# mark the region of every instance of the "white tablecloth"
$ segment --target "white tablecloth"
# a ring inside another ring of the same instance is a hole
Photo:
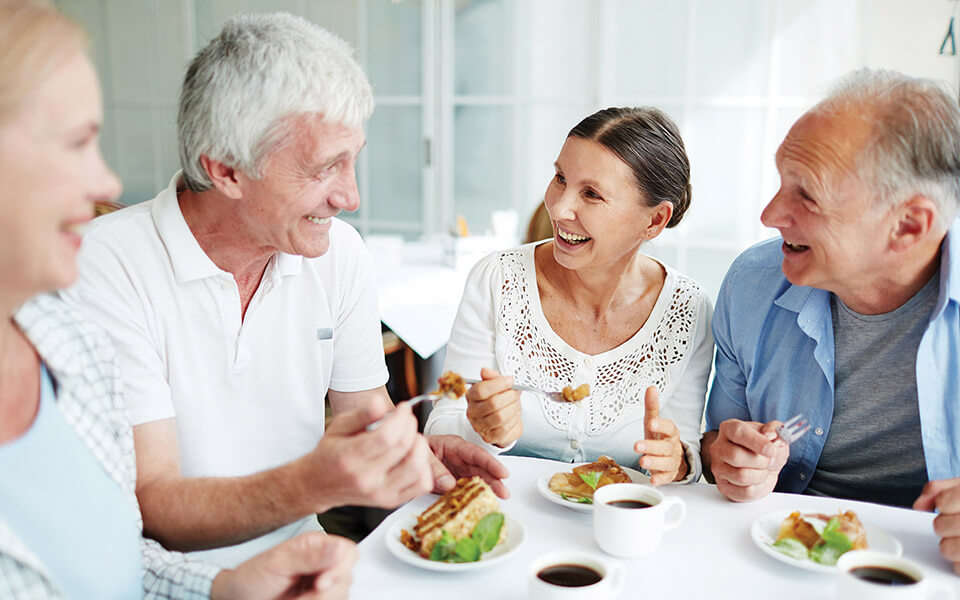
[[[784,509],[833,513],[839,508],[855,510],[862,520],[881,527],[901,541],[905,556],[922,564],[932,578],[946,582],[960,594],[960,578],[953,575],[949,565],[938,553],[938,539],[932,531],[933,514],[872,504],[789,494],[773,494],[754,503],[735,504],[722,497],[712,485],[702,483],[661,488],[666,494],[680,496],[687,504],[687,519],[676,529],[667,533],[656,554],[642,559],[622,560],[604,555],[592,538],[592,513],[578,513],[545,500],[536,489],[537,477],[566,469],[569,465],[540,459],[501,457],[512,473],[507,482],[512,497],[502,503],[502,509],[523,523],[527,540],[512,560],[486,569],[455,573],[436,573],[405,564],[389,553],[384,542],[385,533],[397,519],[416,515],[436,499],[433,495],[417,498],[391,515],[361,543],[351,596],[358,599],[422,600],[438,598],[454,600],[502,600],[526,598],[528,564],[537,557],[555,551],[576,551],[600,555],[624,565],[627,576],[626,585],[619,598],[665,600],[674,598],[796,600],[821,600],[835,597],[833,575],[805,571],[783,563],[761,552],[754,544],[749,533],[752,522],[768,513]]]

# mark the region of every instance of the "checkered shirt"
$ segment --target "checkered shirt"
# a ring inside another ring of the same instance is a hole
[[[135,494],[136,472],[132,430],[124,414],[117,358],[106,335],[82,320],[78,314],[53,295],[42,295],[31,300],[18,310],[15,320],[37,351],[57,385],[57,407],[107,473],[125,492],[134,508],[142,531],[142,520]],[[181,598],[190,600],[208,598],[212,581],[219,568],[186,558],[183,554],[167,551],[154,540],[141,538],[141,551],[144,571],[143,586],[145,599]],[[0,514],[0,600],[19,599],[62,598],[62,594],[39,559],[16,535]]]

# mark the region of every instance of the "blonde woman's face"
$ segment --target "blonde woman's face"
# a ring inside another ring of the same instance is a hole
[[[17,113],[0,126],[0,197],[0,287],[4,296],[11,295],[26,297],[45,291],[70,285],[76,279],[76,258],[81,242],[82,229],[92,218],[94,200],[114,200],[120,193],[119,181],[104,163],[99,147],[99,132],[102,120],[101,95],[93,68],[86,56],[79,52],[63,63],[24,99]]]

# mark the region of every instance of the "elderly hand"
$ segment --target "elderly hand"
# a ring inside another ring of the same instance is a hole
[[[484,449],[455,435],[434,435],[426,437],[435,457],[434,476],[436,483],[434,492],[441,493],[453,487],[456,479],[478,475],[484,479],[499,497],[505,499],[509,497],[509,492],[502,480],[510,475],[506,467]]]
[[[939,549],[942,556],[952,563],[955,573],[960,574],[960,478],[929,481],[913,505],[913,509],[931,511],[935,509],[940,513],[933,520],[934,533],[941,538]]]
[[[688,471],[683,448],[676,425],[671,420],[660,417],[658,392],[656,386],[649,386],[645,393],[644,439],[635,443],[634,450],[642,456],[639,461],[639,465],[650,473],[652,484],[656,486],[683,479]]]
[[[413,498],[431,491],[435,485],[432,470],[432,453],[424,437],[417,432],[418,424],[409,405],[401,402],[374,431],[366,431],[366,426],[384,414],[387,408],[379,405],[356,409],[336,416],[330,423],[316,448],[297,462],[302,466],[300,479],[309,497],[318,499],[313,512],[323,512],[335,506],[357,505],[393,508]]]
[[[248,560],[232,570],[224,570],[217,574],[211,588],[210,596],[213,600],[236,599],[264,600],[306,598],[321,600],[347,599],[352,578],[351,570],[357,558],[356,544],[344,538],[315,532],[298,536]]]
[[[484,368],[481,372],[481,381],[473,386],[466,392],[467,408],[467,417],[472,426],[484,441],[497,446],[504,447],[517,440],[522,435],[520,392],[511,388],[513,381],[512,376],[501,376],[496,370]]]
[[[766,424],[730,419],[721,423],[719,431],[704,435],[704,447],[708,448],[710,467],[719,491],[730,500],[740,502],[756,500],[770,493],[776,485],[779,474],[789,457],[789,446],[777,438],[776,429],[781,423],[777,420]]]

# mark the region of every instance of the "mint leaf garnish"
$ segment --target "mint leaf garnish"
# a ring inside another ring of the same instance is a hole
[[[786,555],[799,560],[807,559],[809,556],[808,550],[804,544],[798,540],[793,538],[784,538],[770,545],[771,547]]]
[[[852,549],[852,543],[846,535],[839,531],[841,521],[839,517],[832,517],[821,534],[824,543],[838,551],[838,556]]]
[[[494,548],[499,540],[500,534],[504,521],[504,517],[502,513],[496,512],[485,516],[478,522],[473,531],[471,536],[478,545],[479,551],[484,552],[488,552]]]
[[[448,561],[453,552],[456,543],[450,533],[443,529],[441,538],[436,543],[431,550],[430,560],[437,561]]]
[[[591,487],[591,489],[596,490],[600,480],[602,473],[600,472],[595,472],[591,471],[586,473],[580,473],[578,474],[581,479]]]
[[[481,553],[480,547],[476,540],[471,537],[461,539],[457,542],[454,548],[454,554],[451,558],[451,562],[475,562],[479,560]]]
[[[591,498],[581,497],[572,497],[568,496],[564,493],[561,492],[560,494],[562,498],[568,501],[573,502],[585,504],[593,504],[593,500]]]

